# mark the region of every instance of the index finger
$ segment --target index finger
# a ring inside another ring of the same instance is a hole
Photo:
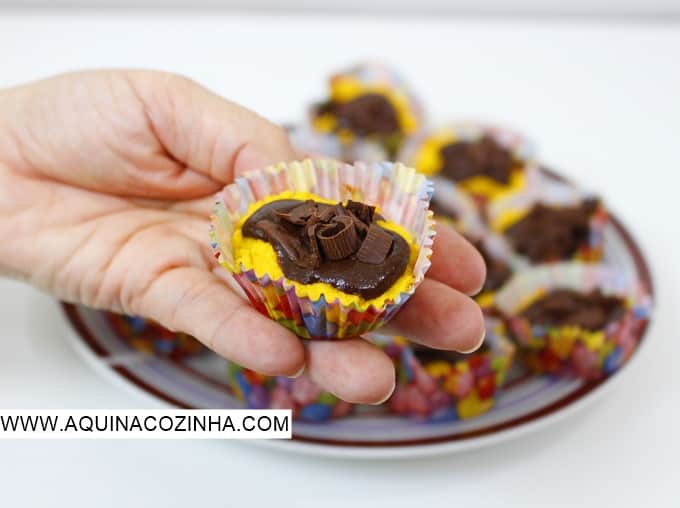
[[[431,260],[432,265],[427,273],[427,277],[438,281],[450,287],[468,295],[474,295],[480,291],[486,278],[486,266],[481,255],[473,245],[451,227],[446,224],[437,223],[436,228],[437,234],[435,238]]]

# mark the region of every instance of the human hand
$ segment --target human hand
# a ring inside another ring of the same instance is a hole
[[[302,342],[288,330],[262,316],[225,284],[208,245],[207,230],[214,193],[246,170],[297,158],[284,131],[261,117],[215,95],[188,79],[166,73],[139,71],[100,71],[69,74],[0,92],[0,271],[23,279],[61,299],[103,309],[146,316],[171,329],[189,333],[222,356],[264,374],[293,376],[305,369],[324,388],[351,402],[376,403],[388,398],[395,385],[392,362],[378,348],[361,339]],[[479,346],[484,335],[481,311],[467,295],[481,288],[485,272],[483,261],[473,247],[447,226],[439,226],[429,276],[385,330],[436,348],[469,351]]]

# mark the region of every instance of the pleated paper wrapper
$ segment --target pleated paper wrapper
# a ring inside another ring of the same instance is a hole
[[[650,314],[652,304],[649,288],[644,287],[639,281],[605,265],[593,263],[564,262],[537,266],[516,274],[496,295],[496,305],[505,316],[508,328],[520,349],[520,355],[526,365],[536,372],[566,374],[589,380],[599,379],[614,372],[630,358],[636,348],[641,329],[646,324]],[[622,297],[627,304],[623,315],[600,330],[590,331],[577,326],[557,326],[533,325],[519,314],[529,303],[554,289],[568,289],[585,292],[600,289],[604,294]]]
[[[230,272],[256,309],[303,338],[328,339],[355,337],[379,327],[392,317],[409,298],[423,279],[429,267],[435,233],[433,220],[429,205],[433,190],[431,182],[414,170],[398,163],[356,163],[352,165],[330,160],[308,160],[302,162],[284,163],[245,174],[218,194],[211,222],[211,244],[218,262]],[[418,255],[413,268],[414,281],[408,289],[379,307],[355,305],[345,306],[339,300],[329,301],[323,294],[316,300],[298,294],[295,286],[284,277],[275,280],[267,275],[261,276],[234,263],[232,240],[235,224],[247,212],[250,205],[268,196],[276,195],[288,190],[311,193],[320,197],[336,201],[354,200],[377,206],[384,218],[405,228],[412,236],[418,247]]]

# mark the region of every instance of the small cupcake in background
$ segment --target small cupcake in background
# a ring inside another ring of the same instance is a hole
[[[197,354],[205,350],[204,346],[197,340],[191,336],[180,332],[173,332],[152,321],[136,316],[123,315],[109,312],[107,317],[113,331],[135,350],[146,353],[176,359],[180,359]]]
[[[487,207],[487,219],[492,229],[505,238],[509,245],[526,264],[533,264],[570,260],[595,262],[602,260],[604,241],[604,230],[608,220],[608,213],[600,200],[564,183],[542,178],[523,191],[496,201]]]
[[[324,391],[305,374],[293,379],[282,376],[266,376],[230,363],[228,369],[228,381],[236,397],[243,401],[248,409],[292,409],[292,417],[296,420],[317,423],[325,422],[329,420],[346,416],[352,413],[354,405],[340,399],[328,392]]]
[[[524,137],[510,130],[473,123],[459,123],[427,131],[409,140],[405,145],[398,159],[414,167],[420,172],[426,175],[450,180],[482,204],[505,194],[518,191],[525,186],[528,170],[536,171],[535,164],[532,160],[533,149]]]
[[[408,300],[422,280],[430,264],[434,234],[434,223],[428,207],[432,192],[431,183],[411,169],[399,164],[385,163],[350,165],[328,160],[306,161],[274,166],[245,174],[219,194],[212,219],[211,243],[218,261],[230,272],[256,309],[302,337],[331,339],[358,336],[382,325]]]
[[[329,96],[327,100],[314,106],[311,112],[311,121],[313,128],[320,132],[337,136],[343,145],[350,145],[358,140],[378,144],[382,146],[390,159],[394,158],[403,141],[423,126],[423,113],[421,105],[408,86],[393,70],[381,65],[363,63],[344,71],[333,74],[329,81]]]
[[[506,317],[508,329],[520,348],[522,361],[532,370],[539,373],[571,375],[588,380],[595,380],[611,374],[629,359],[636,347],[641,327],[646,325],[651,305],[648,289],[633,281],[620,272],[599,264],[573,262],[538,266],[518,273],[496,296],[496,304]]]
[[[403,338],[393,337],[384,350],[393,360],[397,369],[397,387],[388,402],[390,411],[395,414],[409,416],[425,421],[438,422],[472,418],[481,415],[493,407],[498,392],[513,361],[515,347],[505,334],[504,324],[500,319],[486,317],[487,333],[485,341],[479,350],[470,354],[464,354],[435,350],[410,344]]]

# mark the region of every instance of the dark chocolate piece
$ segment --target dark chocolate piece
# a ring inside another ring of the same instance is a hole
[[[322,250],[326,258],[332,260],[338,260],[346,258],[355,253],[360,243],[360,240],[352,217],[346,215],[341,217],[336,216],[331,223],[323,225],[317,229],[316,235]]]
[[[520,316],[524,317],[534,324],[549,326],[577,326],[592,331],[603,329],[606,325],[620,318],[625,311],[625,302],[622,298],[604,295],[598,288],[588,293],[584,293],[568,289],[554,289],[521,312]]]
[[[310,217],[316,210],[315,203],[311,200],[309,200],[287,212],[277,211],[276,215],[280,218],[295,225],[305,225]]]
[[[442,174],[457,182],[476,176],[486,176],[503,184],[509,184],[511,172],[522,164],[515,160],[512,154],[489,136],[483,136],[477,141],[458,141],[441,148],[440,153],[443,161]]]
[[[346,205],[346,209],[353,213],[353,215],[366,224],[370,224],[374,221],[375,207],[359,202],[349,200]]]
[[[368,229],[366,236],[357,254],[357,260],[374,265],[380,265],[387,257],[391,249],[393,242],[393,238],[390,232],[375,224],[371,224]]]
[[[533,206],[527,215],[506,230],[505,235],[516,251],[525,256],[535,263],[570,259],[576,254],[580,247],[589,241],[591,217],[599,206],[599,202],[593,199],[589,199],[578,205],[569,207],[551,207],[540,203]]]
[[[382,135],[388,135],[400,132],[400,127],[397,114],[389,100],[382,95],[374,93],[369,93],[347,102],[336,102],[330,101],[320,105],[316,110],[319,115],[328,113],[334,115],[337,120],[337,129],[346,129],[359,136]]]
[[[374,207],[351,201],[344,206],[340,203],[332,205],[312,201],[281,200],[268,203],[261,207],[246,220],[242,230],[244,236],[257,238],[271,243],[275,250],[280,267],[287,278],[306,284],[323,281],[348,294],[356,294],[368,299],[375,298],[388,290],[405,271],[410,257],[410,246],[401,236],[377,225],[375,221],[379,219]]]

